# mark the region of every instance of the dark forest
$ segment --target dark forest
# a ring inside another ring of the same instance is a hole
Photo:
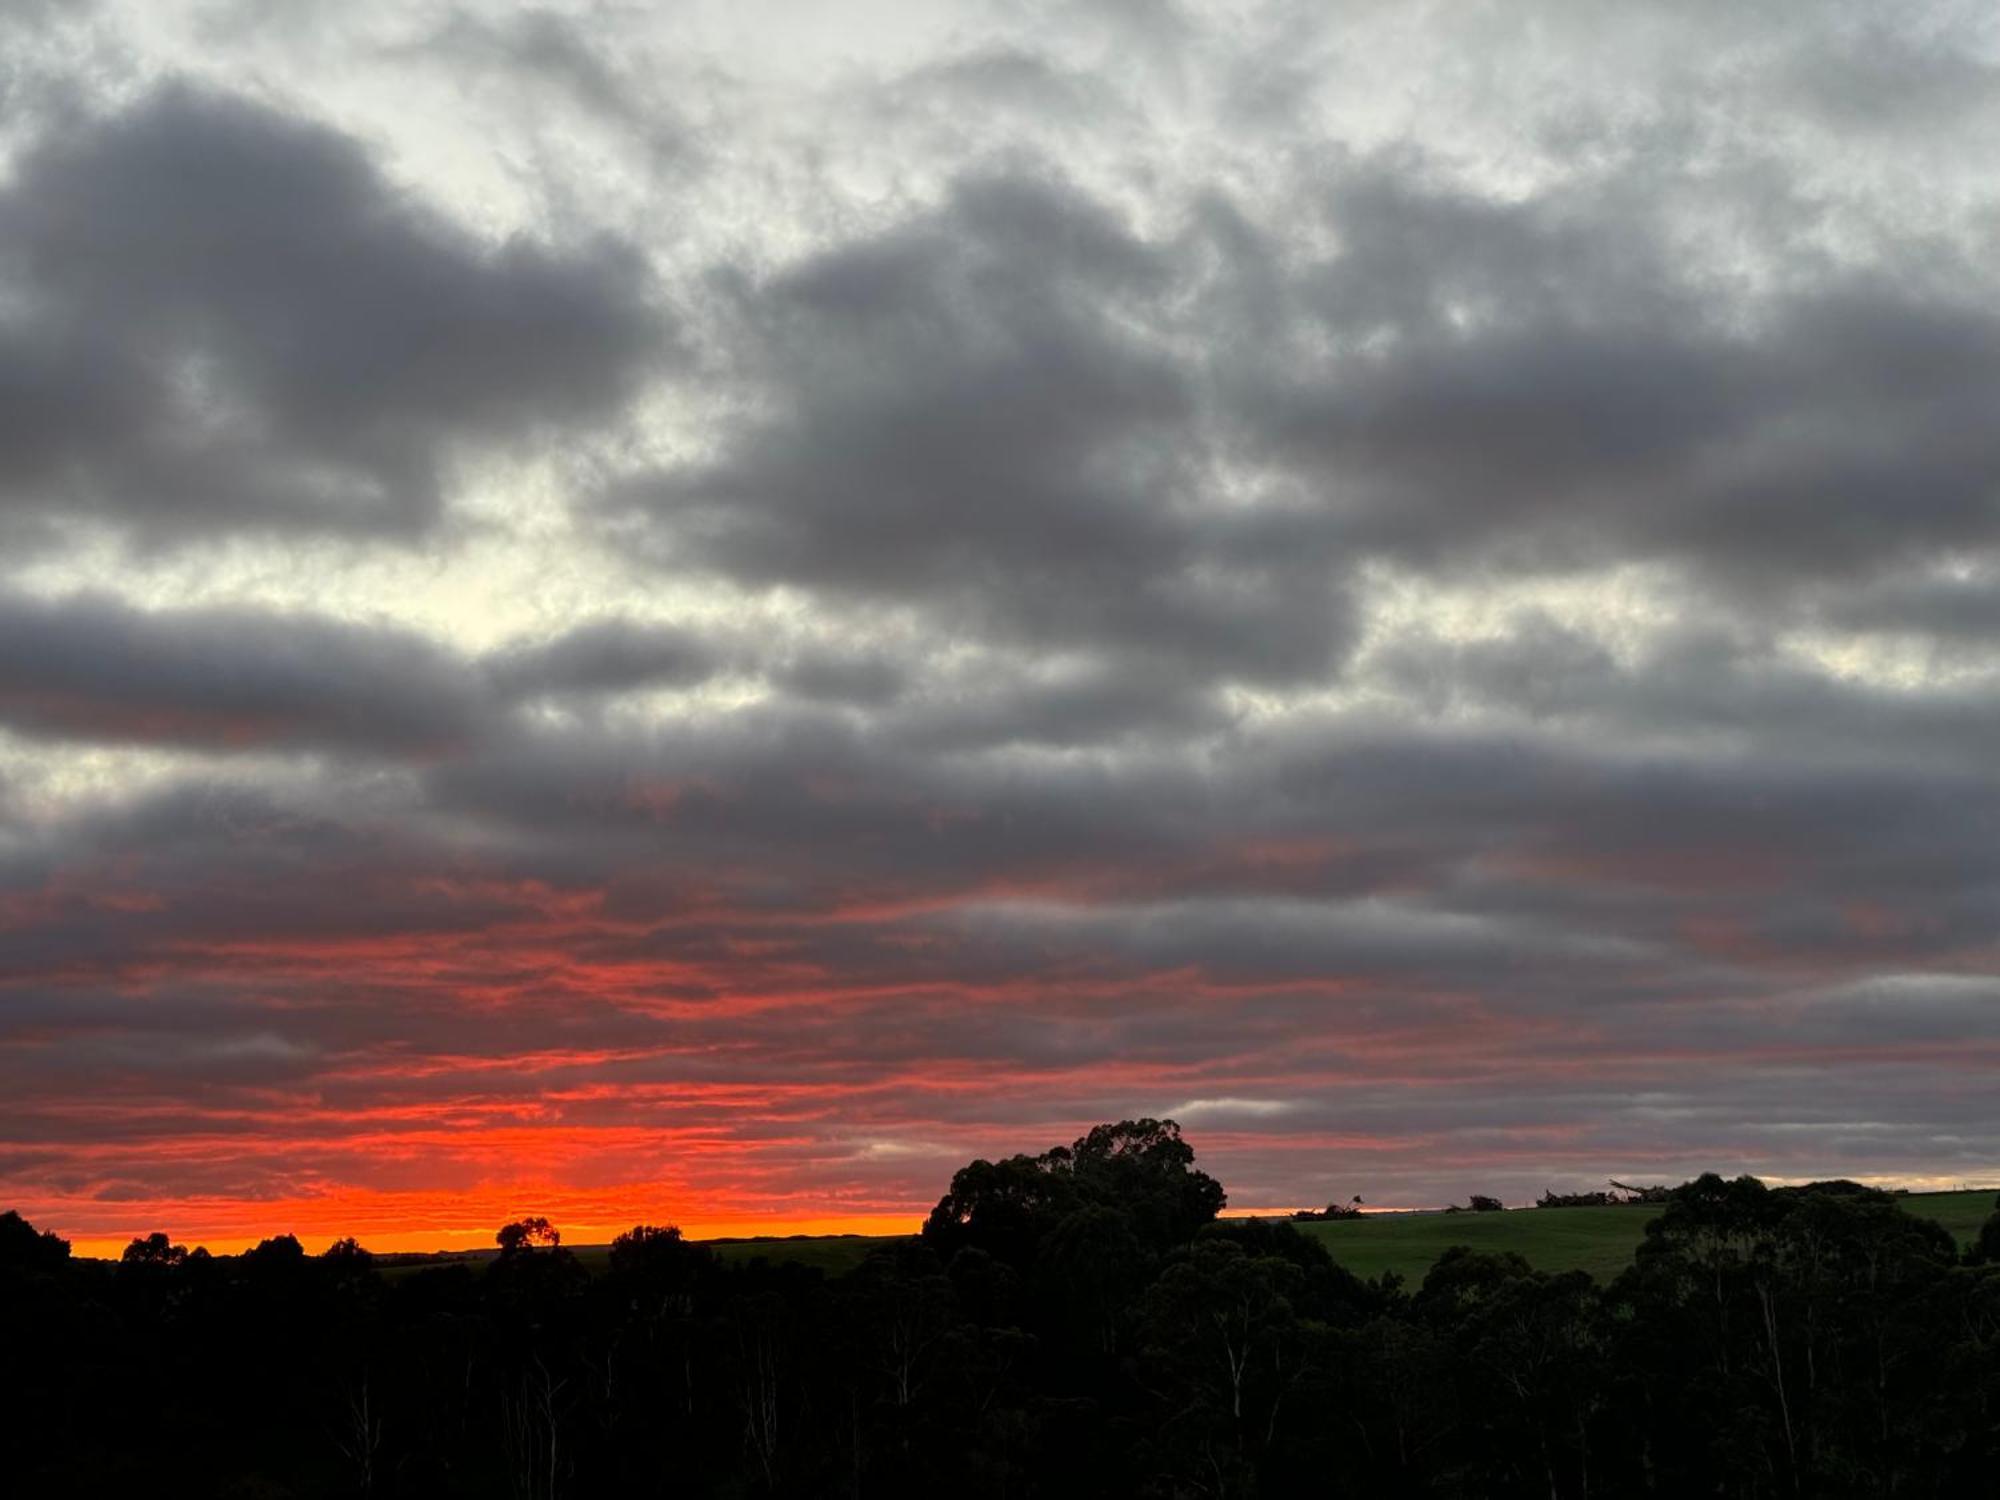
[[[2000,1447],[2000,1212],[1968,1253],[1884,1192],[1841,1181],[1791,1189],[1705,1175],[1666,1196],[1629,1270],[1611,1284],[1537,1272],[1516,1256],[1450,1251],[1418,1285],[1358,1280],[1286,1223],[1216,1218],[1225,1197],[1171,1121],[1103,1125],[1068,1147],[963,1168],[916,1238],[880,1249],[845,1277],[763,1258],[728,1265],[672,1228],[634,1227],[593,1275],[538,1218],[505,1226],[496,1259],[389,1271],[351,1240],[312,1256],[287,1235],[232,1258],[182,1249],[162,1233],[134,1241],[120,1263],[83,1261],[12,1213],[0,1219],[0,1298],[8,1344],[4,1460],[22,1495],[407,1496],[778,1495],[1149,1496],[1917,1496],[1990,1494]]]

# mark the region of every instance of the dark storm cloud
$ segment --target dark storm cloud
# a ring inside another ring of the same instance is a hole
[[[456,445],[478,438],[500,444],[614,417],[642,371],[661,357],[667,332],[637,255],[607,241],[568,251],[517,240],[487,247],[391,185],[355,140],[242,100],[173,85],[118,113],[48,136],[21,158],[0,202],[0,276],[8,301],[0,348],[0,507],[109,518],[148,538],[182,538],[234,527],[406,535],[438,518]]]

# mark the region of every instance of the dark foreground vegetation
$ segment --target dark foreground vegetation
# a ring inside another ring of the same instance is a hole
[[[1994,1493],[2000,1466],[2000,1213],[1968,1252],[1886,1194],[1844,1183],[1789,1190],[1707,1176],[1666,1194],[1629,1269],[1603,1287],[1582,1272],[1540,1274],[1515,1255],[1447,1252],[1418,1286],[1356,1279],[1290,1224],[1214,1219],[1224,1197],[1170,1121],[1102,1126],[1069,1148],[962,1169],[918,1239],[889,1243],[837,1280],[801,1265],[721,1258],[670,1229],[634,1228],[592,1276],[538,1219],[507,1226],[497,1258],[386,1277],[352,1241],[312,1257],[287,1236],[232,1258],[185,1252],[162,1234],[135,1242],[119,1265],[73,1260],[64,1242],[0,1215],[0,1310],[7,1347],[0,1461],[18,1495],[284,1496],[929,1495],[1965,1496]]]

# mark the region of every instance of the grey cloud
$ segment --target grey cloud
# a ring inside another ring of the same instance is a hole
[[[1540,612],[1527,611],[1513,619],[1505,636],[1452,643],[1418,633],[1402,636],[1382,647],[1370,664],[1394,693],[1437,712],[1468,698],[1535,717],[1564,713],[1598,702],[1603,686],[1621,671],[1616,658],[1605,644],[1585,632],[1564,626]]]
[[[16,85],[25,80],[46,81],[38,66],[36,43],[68,39],[76,29],[95,21],[102,0],[0,0],[0,31],[9,34],[10,55],[0,62],[0,99],[8,99]]]
[[[993,751],[1019,745],[1072,746],[1106,744],[1148,736],[1178,737],[1220,731],[1234,718],[1207,684],[1189,680],[1168,663],[1129,663],[1049,664],[1029,674],[980,671],[958,692],[943,684],[905,704],[903,712],[882,722],[881,731],[917,750]]]
[[[1975,955],[2000,895],[2000,871],[1986,839],[1999,811],[1978,767],[1913,775],[1890,764],[1778,764],[1726,753],[1589,756],[1536,737],[1446,736],[1347,722],[1322,733],[1238,741],[1218,754],[1113,760],[988,756],[939,763],[831,720],[772,715],[762,724],[686,724],[672,738],[630,739],[616,749],[580,736],[539,735],[478,764],[444,764],[428,773],[431,798],[454,817],[509,825],[568,879],[641,864],[665,878],[678,870],[766,913],[826,911],[864,891],[879,901],[975,902],[987,886],[1041,894],[1057,908],[1123,901],[1163,914],[1177,901],[1230,899],[1226,919],[1167,921],[1155,931],[1225,968],[1331,960],[1329,944],[1368,951],[1335,921],[1262,927],[1258,901],[1412,902],[1520,959],[1497,966],[1471,948],[1466,978],[1524,1003],[1547,975],[1584,960],[1592,939],[1620,970],[1634,951],[1657,954],[1626,988],[1714,987],[1708,966],[1742,961],[1689,949],[1688,922],[1727,923],[1756,934],[1775,962],[1900,963],[1916,953]],[[1142,945],[1113,943],[1086,922],[1062,951],[1111,965],[1144,962]],[[944,960],[979,967],[962,948]],[[1021,951],[1052,953],[1039,936]]]
[[[1551,571],[1637,558],[1681,560],[1718,583],[1760,592],[1934,559],[1989,540],[2000,525],[2000,449],[1978,416],[2000,393],[2000,326],[1989,316],[1990,280],[1961,261],[1805,269],[1783,293],[1745,295],[1698,263],[1671,267],[1658,254],[1670,231],[1632,182],[1611,193],[1506,204],[1392,175],[1369,163],[1329,198],[1328,221],[1343,243],[1333,260],[1283,276],[1272,294],[1305,312],[1324,340],[1316,352],[1277,353],[1231,372],[1248,428],[1325,502],[1327,526],[1350,546],[1434,567],[1494,562],[1513,571]]]
[[[545,639],[516,642],[487,654],[480,663],[495,691],[506,700],[612,695],[636,689],[689,687],[719,675],[759,680],[769,685],[780,701],[880,709],[904,693],[919,665],[912,647],[853,647],[781,627],[758,632],[735,625],[699,629],[640,623],[616,616],[580,623]]]
[[[912,670],[888,652],[846,652],[808,643],[785,653],[766,670],[784,691],[806,701],[838,701],[867,706],[883,705],[897,698],[908,687]]]
[[[2000,579],[1990,561],[1982,571],[1963,574],[1889,576],[1862,590],[1850,590],[1827,596],[1821,607],[1826,622],[1845,629],[1903,632],[1929,637],[1941,643],[1979,645],[2000,636]]]
[[[486,659],[486,668],[501,693],[508,698],[614,691],[645,687],[690,685],[712,674],[721,663],[721,655],[712,644],[695,634],[663,627],[641,627],[617,618],[578,625],[548,640],[533,644],[518,644],[496,652]]]
[[[8,25],[42,21],[59,12],[86,14],[95,8],[96,0],[5,0],[0,5],[0,22]]]
[[[1593,636],[1532,613],[1515,620],[1506,634],[1455,644],[1412,634],[1385,648],[1371,665],[1385,689],[1435,710],[1510,714],[1572,726],[1589,725],[1626,743],[1723,744],[1795,764],[1878,764],[1915,772],[1918,767],[1980,769],[2000,751],[2000,710],[1987,677],[1962,684],[1892,686],[1843,679],[1747,627],[1684,623],[1650,632],[1621,659]],[[1919,601],[1933,609],[1919,616],[1930,630],[1978,625],[1977,602],[1948,594],[1940,600],[1927,591]],[[1910,601],[1878,596],[1871,608],[1892,611],[1886,618],[1912,624]]]
[[[502,82],[515,109],[521,107],[524,91],[549,91],[575,111],[607,123],[639,143],[658,164],[686,160],[699,151],[694,133],[661,90],[643,88],[628,68],[615,65],[613,58],[630,51],[630,28],[617,28],[615,17],[600,10],[590,21],[549,8],[527,6],[507,15],[483,15],[471,8],[452,7],[446,20],[418,41],[395,49],[395,54],[415,64],[444,61],[460,79],[483,73]],[[606,46],[599,39],[609,32],[625,45]]]
[[[934,215],[817,256],[740,295],[735,336],[765,414],[730,431],[718,462],[623,481],[604,502],[624,537],[652,550],[664,565],[703,564],[750,584],[796,584],[848,603],[891,599],[923,606],[946,632],[1180,663],[1187,672],[1277,681],[1332,674],[1353,635],[1352,609],[1328,543],[1299,535],[1286,514],[1222,504],[1209,490],[1198,374],[1127,323],[1152,317],[1174,285],[1173,261],[1075,190],[1019,175],[967,178]]]
[[[482,741],[504,739],[511,709],[529,699],[601,697],[649,687],[691,685],[721,669],[734,650],[687,632],[611,619],[579,625],[545,639],[516,642],[474,659],[407,630],[298,613],[240,608],[140,611],[101,594],[45,602],[0,593],[0,724],[37,738],[149,744],[225,753],[258,750],[362,752],[420,759],[472,753]]]
[[[1700,287],[1681,284],[1656,237],[1658,207],[1649,202],[1643,179],[1565,182],[1526,197],[1498,198],[1455,179],[1418,146],[1400,146],[1364,157],[1338,151],[1309,161],[1298,207],[1311,225],[1335,237],[1332,258],[1299,257],[1289,262],[1287,294],[1315,319],[1351,340],[1381,339],[1391,350],[1406,346],[1446,354],[1456,333],[1600,329],[1630,337],[1701,316]],[[1252,232],[1271,236],[1264,263],[1284,267],[1282,226],[1252,225]]]
[[[1180,236],[1145,241],[1078,191],[1019,174],[964,177],[938,208],[816,255],[717,304],[756,415],[725,431],[719,459],[619,481],[604,502],[618,535],[670,567],[706,566],[747,584],[807,588],[834,610],[888,600],[917,607],[943,633],[983,632],[1025,649],[1098,653],[1105,668],[1277,685],[1335,678],[1357,631],[1348,577],[1370,557],[1422,570],[1548,573],[1646,559],[1686,568],[1695,586],[1764,604],[1983,545],[2000,525],[2000,455],[1979,415],[2000,391],[2000,326],[1983,312],[1986,282],[1969,264],[1945,261],[1920,278],[1891,263],[1811,268],[1782,293],[1748,293],[1697,260],[1669,259],[1670,228],[1639,177],[1505,202],[1444,184],[1408,150],[1329,166],[1332,185],[1301,197],[1338,244],[1332,258],[1303,261],[1279,246],[1288,231],[1215,194],[1197,200]]]
[[[1096,762],[1066,766],[973,757],[968,765],[939,759],[837,709],[778,702],[758,711],[688,718],[655,732],[591,733],[562,727],[515,735],[476,760],[434,766],[425,777],[432,804],[450,816],[506,827],[588,870],[608,859],[643,859],[664,870],[663,857],[771,910],[810,910],[860,886],[877,891],[949,890],[989,872],[1043,876],[1086,853],[1107,863],[1156,848],[1188,786],[1186,772]]]
[[[1136,908],[1115,905],[1080,909],[970,909],[959,920],[993,927],[1021,944],[1096,954],[1113,970],[1130,965],[1148,973],[1182,973],[1201,982],[1271,985],[1302,984],[1331,989],[1354,983],[1385,989],[1461,985],[1476,974],[1488,999],[1514,998],[1515,974],[1528,967],[1560,967],[1575,990],[1600,996],[1624,989],[1658,959],[1649,947],[1523,920],[1489,919],[1423,905],[1381,901],[1293,900],[1269,893],[1250,899],[1221,898],[1155,902]]]
[[[409,534],[437,519],[457,443],[477,437],[496,444],[615,417],[638,377],[666,351],[667,328],[636,255],[606,241],[572,252],[517,241],[488,249],[393,187],[353,139],[247,102],[173,85],[114,115],[36,142],[0,198],[0,271],[14,312],[0,332],[0,383],[12,388],[0,496],[4,509],[99,515],[160,539],[238,527]]]
[[[1017,112],[1043,123],[1052,119],[1079,122],[1099,113],[1105,107],[1101,81],[1073,73],[1046,57],[1018,47],[997,44],[942,61],[925,64],[898,79],[890,90],[900,108],[910,98],[929,103],[954,117],[962,117],[969,104],[982,119],[999,110]]]
[[[428,755],[466,747],[483,716],[483,705],[461,661],[410,632],[349,626],[327,620],[234,609],[143,612],[101,595],[48,604],[0,595],[0,720],[21,733],[62,738],[181,745],[220,751],[329,747]]]
[[[1966,11],[1948,16],[1865,17],[1835,34],[1819,38],[1784,58],[1777,74],[1787,93],[1813,114],[1846,132],[1862,132],[1948,129],[1964,125],[1966,116],[1992,111],[1998,70],[1989,54],[1984,56],[1978,25]]]
[[[208,933],[446,929],[472,934],[506,908],[478,895],[480,881],[599,891],[622,930],[570,942],[578,961],[694,965],[702,984],[821,985],[820,973],[902,985],[1063,974],[1085,987],[1141,973],[1184,972],[1231,985],[1398,981],[1474,991],[1515,1017],[1574,1014],[1588,1000],[1712,996],[1923,964],[1977,964],[2000,902],[1993,789],[1979,767],[1951,774],[1723,756],[1588,754],[1549,738],[1430,734],[1353,720],[1237,741],[1214,759],[1187,751],[1106,759],[995,755],[941,759],[833,716],[778,705],[615,738],[589,727],[486,735],[476,753],[434,763],[406,786],[409,804],[331,815],[311,791],[297,808],[188,796],[56,835],[59,847],[94,849],[143,888],[180,892],[170,909],[122,916],[80,905],[27,944],[38,951],[115,954],[114,928],[147,946]],[[913,901],[937,915],[829,920],[853,902],[890,909]],[[991,907],[992,890],[1028,893],[1028,907]]]

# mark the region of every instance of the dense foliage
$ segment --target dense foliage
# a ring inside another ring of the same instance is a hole
[[[1991,1493],[2000,1451],[2000,1213],[1969,1255],[1887,1195],[1846,1183],[1791,1190],[1705,1176],[1668,1196],[1628,1272],[1612,1285],[1534,1271],[1516,1256],[1450,1251],[1416,1288],[1358,1281],[1288,1224],[1214,1219],[1223,1197],[1170,1121],[1102,1126],[1068,1148],[965,1167],[916,1239],[887,1246],[844,1278],[765,1260],[727,1265],[671,1228],[635,1227],[591,1276],[540,1219],[507,1226],[498,1258],[388,1275],[352,1240],[310,1257],[288,1236],[232,1258],[185,1251],[162,1234],[135,1241],[118,1265],[80,1261],[15,1215],[0,1216],[0,1309],[10,1355],[1,1439],[15,1493],[243,1496],[958,1495],[1924,1496]]]

